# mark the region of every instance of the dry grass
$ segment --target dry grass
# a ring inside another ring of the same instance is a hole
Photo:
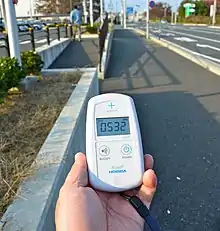
[[[72,84],[77,82],[82,74],[76,73],[73,75],[65,75],[57,77],[48,77],[36,84],[36,87],[30,92],[24,92],[24,91],[17,95],[8,97],[5,104],[0,105],[0,218],[16,195],[16,192],[22,180],[30,174],[30,167],[34,160],[39,150],[51,129],[54,123],[68,99],[73,89]]]

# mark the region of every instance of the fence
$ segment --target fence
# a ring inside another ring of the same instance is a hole
[[[67,25],[61,26],[57,25],[56,28],[53,28],[45,27],[43,31],[36,31],[32,28],[29,29],[29,32],[25,33],[19,33],[19,38],[21,38],[21,40],[20,42],[23,42],[30,41],[31,43],[32,50],[35,51],[36,47],[36,36],[38,40],[43,38],[47,40],[45,41],[47,45],[50,45],[52,37],[54,38],[52,39],[57,39],[59,42],[62,37],[66,38],[68,37],[72,38],[73,34],[73,29],[71,25]],[[0,39],[0,41],[4,41],[4,45],[0,45],[0,48],[5,48],[8,56],[10,57],[10,51],[9,46],[8,35],[7,33],[3,33],[3,35]],[[22,40],[22,37],[23,38],[25,39]]]
[[[100,63],[99,68],[100,73],[102,71],[101,68],[101,64],[102,56],[105,44],[106,37],[108,33],[108,23],[109,25],[108,19],[108,15],[107,13],[103,22],[100,27],[99,32],[99,65]]]

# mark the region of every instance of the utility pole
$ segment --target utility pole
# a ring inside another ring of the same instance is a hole
[[[70,13],[73,9],[73,4],[72,0],[70,0]]]
[[[149,0],[147,0],[146,15],[146,39],[149,39]]]
[[[216,12],[217,4],[217,0],[214,0],[213,11],[212,24],[215,25],[216,21]]]
[[[93,0],[90,0],[90,25],[92,28],[94,24],[93,17]]]
[[[125,30],[126,28],[126,15],[127,1],[125,0],[123,0],[123,24]]]
[[[178,23],[177,22],[177,19],[178,13],[176,10],[174,18],[174,24]]]
[[[13,0],[6,0],[5,3],[6,16],[8,31],[9,46],[10,48],[10,54],[12,58],[15,57],[18,61],[21,66],[20,46],[19,43],[18,30],[16,18],[15,7],[12,1]]]

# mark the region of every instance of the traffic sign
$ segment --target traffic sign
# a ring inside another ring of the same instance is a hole
[[[126,13],[128,14],[126,15],[132,15],[134,12],[134,8],[132,7],[127,7]]]
[[[188,10],[192,13],[196,12],[195,11],[195,9],[194,10],[193,8]]]
[[[149,5],[152,9],[155,5],[155,1],[152,0],[149,2]]]
[[[184,6],[184,8],[189,7],[195,8],[196,5],[193,3],[186,3],[182,6]]]

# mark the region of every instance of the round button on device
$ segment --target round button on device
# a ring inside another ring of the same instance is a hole
[[[100,147],[99,150],[99,154],[103,156],[108,156],[110,152],[110,150],[108,146],[106,145],[104,145]]]
[[[132,150],[131,146],[127,144],[126,144],[124,145],[123,145],[121,150],[123,154],[127,155],[131,154]]]

